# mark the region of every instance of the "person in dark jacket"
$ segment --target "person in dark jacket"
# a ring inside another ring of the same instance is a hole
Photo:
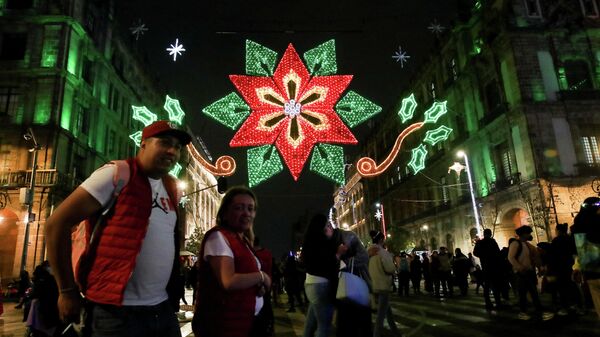
[[[22,270],[20,273],[20,278],[18,284],[18,288],[17,294],[19,298],[19,302],[18,303],[15,307],[15,309],[19,309],[23,306],[25,299],[25,294],[27,290],[31,287],[31,281],[29,275],[29,274],[26,270]]]
[[[425,252],[421,254],[422,258],[422,267],[424,283],[424,287],[426,291],[430,293],[433,292],[433,283],[431,274],[430,261],[430,260],[426,252]]]
[[[333,238],[334,234],[333,226],[325,215],[317,214],[311,220],[305,233],[301,258],[306,269],[305,289],[309,302],[304,328],[303,337],[329,337],[331,330],[335,300],[335,293],[338,281],[337,277],[340,257],[346,248]]]
[[[484,231],[484,238],[476,242],[474,249],[473,254],[480,259],[482,268],[483,285],[484,293],[485,306],[487,310],[492,310],[494,307],[490,298],[490,290],[494,291],[493,292],[496,308],[501,305],[501,290],[500,281],[502,277],[503,264],[500,255],[500,250],[498,244],[492,237],[492,233],[491,229],[487,228]]]
[[[462,296],[466,296],[468,289],[468,275],[472,265],[470,260],[462,252],[459,248],[455,248],[455,256],[453,260],[453,270],[456,282],[460,290]]]
[[[413,290],[415,294],[420,294],[421,290],[420,286],[422,275],[422,264],[421,260],[419,256],[413,252],[411,255],[412,257],[410,264],[410,274]]]

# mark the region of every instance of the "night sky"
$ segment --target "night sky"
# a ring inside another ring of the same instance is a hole
[[[246,148],[231,148],[227,145],[236,132],[225,127],[201,113],[203,108],[235,90],[227,75],[233,74],[245,74],[245,40],[250,39],[275,51],[281,56],[290,42],[300,55],[330,39],[335,39],[338,68],[337,74],[354,75],[347,90],[352,90],[383,107],[382,114],[395,113],[403,88],[433,50],[434,35],[426,28],[435,20],[447,28],[451,26],[455,10],[455,0],[412,0],[272,1],[192,0],[182,1],[136,1],[119,1],[117,18],[125,35],[136,20],[140,19],[149,29],[137,42],[132,38],[132,43],[144,54],[170,96],[179,99],[187,115],[187,122],[206,144],[214,159],[223,155],[232,155],[236,160],[238,168],[234,176],[228,178],[229,185],[247,184]],[[291,226],[303,214],[326,213],[333,203],[334,184],[310,171],[307,163],[298,181],[294,181],[287,167],[280,173],[254,188],[258,197],[259,207],[254,229],[266,247],[270,248],[278,255],[290,249]],[[349,162],[359,150],[361,142],[379,118],[351,129],[360,143],[356,146],[343,146]],[[186,50],[175,62],[165,49],[175,42],[177,37]],[[411,58],[403,68],[391,57],[400,45]]]

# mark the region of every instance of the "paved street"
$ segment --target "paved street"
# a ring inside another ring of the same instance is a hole
[[[540,336],[567,336],[571,337],[600,336],[600,321],[593,311],[581,317],[574,316],[556,317],[550,321],[544,322],[540,320],[521,321],[516,318],[519,309],[515,306],[490,314],[484,309],[482,295],[476,295],[472,292],[466,297],[456,297],[446,300],[436,299],[427,295],[404,297],[393,296],[393,311],[398,325],[404,336],[426,337],[441,336],[447,337],[460,336],[526,336],[531,337]],[[285,306],[276,309],[276,337],[292,337],[301,336],[304,317],[303,312],[285,313]]]
[[[545,337],[552,336],[587,337],[600,335],[600,321],[593,311],[584,316],[555,317],[552,321],[543,322],[539,320],[521,321],[516,319],[517,307],[508,308],[491,315],[483,309],[483,297],[472,292],[466,297],[456,297],[446,300],[436,299],[427,295],[415,296],[404,298],[393,295],[393,310],[398,325],[404,336],[426,337],[441,336],[447,337],[462,336],[482,337],[487,336],[512,336]],[[286,312],[287,305],[275,306],[275,325],[276,337],[296,337],[301,336],[305,317],[303,311],[299,309],[295,312],[291,313]],[[21,321],[22,310],[14,310],[14,303],[9,302],[4,304],[5,312],[0,318],[0,337],[23,337],[26,329]],[[182,336],[187,337],[193,337],[190,324],[191,312],[181,313],[182,320],[181,324]],[[191,292],[187,291],[186,297],[191,304]],[[284,294],[281,299],[284,304],[287,297]],[[192,309],[184,305],[183,309]],[[187,320],[182,318],[186,314]]]

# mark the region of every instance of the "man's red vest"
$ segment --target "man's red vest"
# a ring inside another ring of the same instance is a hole
[[[86,298],[96,303],[116,305],[122,305],[125,288],[133,272],[149,223],[149,219],[152,208],[152,199],[151,188],[147,176],[140,171],[139,166],[134,157],[127,160],[131,171],[130,179],[119,195],[113,210],[99,236],[97,249],[86,282],[87,287],[85,293]],[[163,178],[163,182],[170,198],[174,205],[178,204],[176,181],[168,175]],[[174,236],[176,252],[173,271],[169,271],[171,275],[170,283],[174,282],[173,275],[177,273],[179,243],[178,226],[176,225]]]
[[[254,318],[255,305],[258,288],[254,287],[246,289],[225,291],[214,274],[208,262],[203,260],[205,240],[201,247],[199,257],[200,259],[198,289],[195,314],[193,320],[193,330],[196,337],[248,337]],[[259,271],[254,254],[238,234],[218,225],[204,234],[207,239],[214,231],[221,231],[233,252],[235,273],[251,273]]]

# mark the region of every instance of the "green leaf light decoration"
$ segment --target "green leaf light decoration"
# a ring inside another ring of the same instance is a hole
[[[314,149],[310,165],[310,170],[341,185],[345,184],[344,163],[344,157],[343,148],[340,146],[332,145],[323,143],[319,145]]]
[[[178,163],[177,162],[173,168],[169,173],[171,175],[176,178],[177,178],[179,174],[182,169],[182,166]]]
[[[250,108],[237,93],[233,92],[222,98],[203,109],[202,112],[227,127],[234,130],[238,128],[241,123],[247,118],[250,113]]]
[[[351,128],[369,119],[382,110],[382,108],[353,91],[349,91],[336,105],[335,110],[345,123]]]
[[[129,138],[132,139],[135,144],[139,147],[141,142],[142,135],[142,131],[138,131],[133,134],[130,135]]]
[[[156,121],[157,121],[157,115],[153,113],[144,106],[132,106],[133,112],[132,118],[139,121],[145,126],[147,126],[151,124]]]
[[[453,130],[450,128],[443,125],[436,129],[427,131],[426,134],[425,138],[422,140],[432,146],[436,145],[438,142],[447,140],[450,134]]]
[[[270,49],[250,40],[246,40],[246,61],[245,68],[247,75],[264,76],[272,76],[275,68],[278,55],[276,52]]]
[[[438,119],[443,115],[447,113],[447,101],[442,101],[444,102],[434,102],[432,106],[424,113],[425,117],[424,122],[427,123],[437,123]]]
[[[248,163],[248,169],[249,187],[253,187],[275,175],[283,170],[283,165],[279,156],[273,145],[266,145],[249,149],[247,153]]]
[[[418,147],[413,149],[412,152],[412,156],[410,162],[407,164],[412,168],[414,175],[425,168],[425,160],[427,155],[427,151],[424,144],[420,144]]]
[[[402,102],[401,108],[398,112],[398,114],[401,118],[402,123],[404,123],[408,120],[412,119],[414,114],[414,112],[418,105],[415,98],[414,94],[412,94],[408,97],[403,99]]]
[[[330,40],[304,53],[304,58],[307,64],[308,69],[313,76],[317,75],[321,76],[326,75],[331,75],[337,73],[337,67],[335,49],[335,40]]]
[[[167,94],[163,108],[168,112],[169,116],[169,120],[177,124],[177,125],[181,125],[185,114],[180,105],[179,101],[176,99],[170,98]]]

